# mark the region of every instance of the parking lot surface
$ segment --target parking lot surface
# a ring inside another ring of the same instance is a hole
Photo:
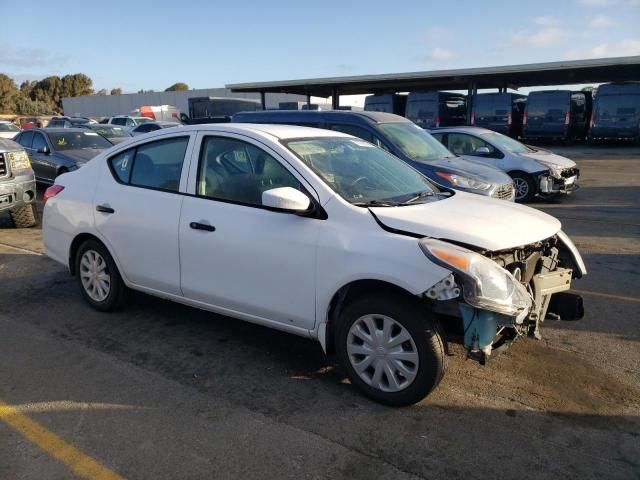
[[[465,360],[462,348],[451,344],[448,372],[437,390],[419,405],[402,409],[386,408],[364,399],[347,383],[331,358],[327,359],[316,342],[135,293],[125,311],[114,314],[97,313],[84,302],[73,277],[63,267],[44,257],[40,229],[13,230],[4,215],[0,219],[0,479],[122,478],[139,479],[252,478],[596,478],[619,479],[640,478],[640,148],[551,147],[577,161],[582,173],[580,191],[555,203],[536,202],[531,205],[559,218],[583,255],[590,274],[573,285],[584,295],[586,315],[581,322],[545,322],[542,341],[522,340],[484,366]]]

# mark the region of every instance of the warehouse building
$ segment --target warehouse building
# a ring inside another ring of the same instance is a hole
[[[165,105],[171,105],[176,107],[182,112],[188,114],[188,99],[194,97],[225,97],[254,99],[260,102],[261,98],[260,93],[237,93],[225,88],[213,88],[211,89],[194,89],[186,91],[160,92],[113,95],[94,95],[75,97],[66,97],[62,99],[64,114],[72,116],[103,117],[126,114],[130,114],[133,110],[138,109],[142,106]],[[280,102],[306,102],[306,96],[293,94],[274,94],[269,96],[266,104],[266,108],[278,108]]]

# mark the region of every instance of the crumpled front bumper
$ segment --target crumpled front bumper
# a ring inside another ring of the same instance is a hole
[[[36,183],[34,175],[32,171],[17,174],[6,178],[0,178],[0,211],[18,208],[33,203],[36,198]]]
[[[553,193],[569,194],[575,191],[579,188],[578,181],[580,174],[578,169],[572,169],[572,171],[566,173],[564,172],[559,176],[555,176],[550,172],[546,172],[540,175],[538,179],[539,185],[539,192],[542,194],[555,194]]]

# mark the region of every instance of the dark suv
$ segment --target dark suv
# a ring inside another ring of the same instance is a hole
[[[513,200],[514,192],[511,178],[501,170],[467,158],[455,156],[427,132],[404,117],[388,113],[367,111],[363,112],[341,111],[273,111],[239,112],[232,117],[233,122],[268,124],[282,124],[297,125],[320,128],[342,132],[365,140],[393,154],[407,163],[437,184],[446,187],[507,200]]]

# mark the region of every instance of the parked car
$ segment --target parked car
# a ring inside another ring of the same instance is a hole
[[[67,172],[76,170],[103,150],[110,148],[113,144],[97,133],[80,128],[46,128],[42,129],[33,129],[21,132],[14,140],[24,147],[28,154],[38,182],[50,184],[60,175]]]
[[[537,334],[545,317],[575,319],[583,316],[581,297],[567,293],[573,279],[587,274],[582,258],[556,218],[527,207],[459,192],[441,191],[400,159],[358,138],[333,131],[294,126],[225,124],[192,126],[150,133],[102,154],[81,169],[62,176],[45,193],[43,233],[46,255],[70,268],[86,301],[97,310],[110,311],[124,305],[128,288],[318,340],[325,351],[334,350],[352,384],[373,400],[392,405],[406,405],[419,401],[437,386],[445,370],[445,349],[439,323],[463,322],[465,344],[470,357],[483,362],[492,355],[494,342],[507,343],[526,333]]]
[[[500,170],[466,158],[456,157],[425,131],[406,118],[391,114],[379,112],[327,111],[261,111],[259,112],[242,112],[233,116],[233,122],[286,124],[301,125],[338,131],[358,137],[385,149],[403,160],[429,178],[435,183],[441,186],[506,200],[514,200],[513,185],[509,176]]]
[[[525,110],[527,96],[523,95],[511,93],[485,93],[474,95],[472,103],[472,110],[470,122],[471,126],[483,127],[509,136],[515,138],[522,136],[522,131],[523,115]]]
[[[412,92],[408,95],[406,107],[405,116],[419,126],[426,129],[448,126],[465,125],[467,122],[467,109],[466,96],[462,94],[434,91],[426,92]]]
[[[407,95],[391,93],[381,94],[369,95],[365,97],[364,111],[384,112],[404,116],[407,102]]]
[[[592,107],[592,97],[590,92],[563,90],[547,90],[545,91],[536,91],[529,93],[523,119],[523,137],[528,140],[551,140],[570,141],[576,139],[586,139]]]
[[[107,139],[113,144],[117,144],[131,138],[132,136],[128,129],[120,126],[107,124],[92,123],[92,124],[77,125],[80,128],[85,128],[98,133]]]
[[[89,118],[85,117],[69,117],[66,116],[62,117],[54,117],[50,119],[45,128],[73,128],[80,125],[91,124],[96,123],[95,121]]]
[[[37,128],[41,128],[43,126],[42,119],[37,117],[19,117],[17,122],[22,130]]]
[[[135,136],[154,131],[159,130],[163,128],[182,127],[183,125],[177,122],[161,121],[152,121],[140,125],[130,130],[131,135]]]
[[[135,127],[144,123],[152,122],[153,120],[147,117],[141,116],[137,117],[126,115],[119,115],[117,116],[109,117],[101,120],[99,123],[104,124],[110,124],[117,125],[130,128],[135,128]]]
[[[11,140],[0,138],[0,213],[7,211],[14,226],[18,228],[27,228],[37,224],[37,212],[35,208],[36,190],[35,178],[27,154],[19,144]]]
[[[589,135],[590,140],[629,140],[640,142],[640,82],[627,82],[604,84],[599,86],[594,100],[593,113]]]
[[[537,195],[547,199],[563,194],[570,194],[578,188],[579,170],[575,162],[569,159],[535,147],[528,146],[512,138],[487,129],[475,127],[449,127],[431,131],[432,135],[451,151],[456,154],[473,157],[482,162],[501,169],[509,174],[514,181],[516,202],[529,202]]]
[[[17,134],[21,132],[21,129],[12,122],[8,121],[0,120],[0,138],[9,139],[14,138]]]

